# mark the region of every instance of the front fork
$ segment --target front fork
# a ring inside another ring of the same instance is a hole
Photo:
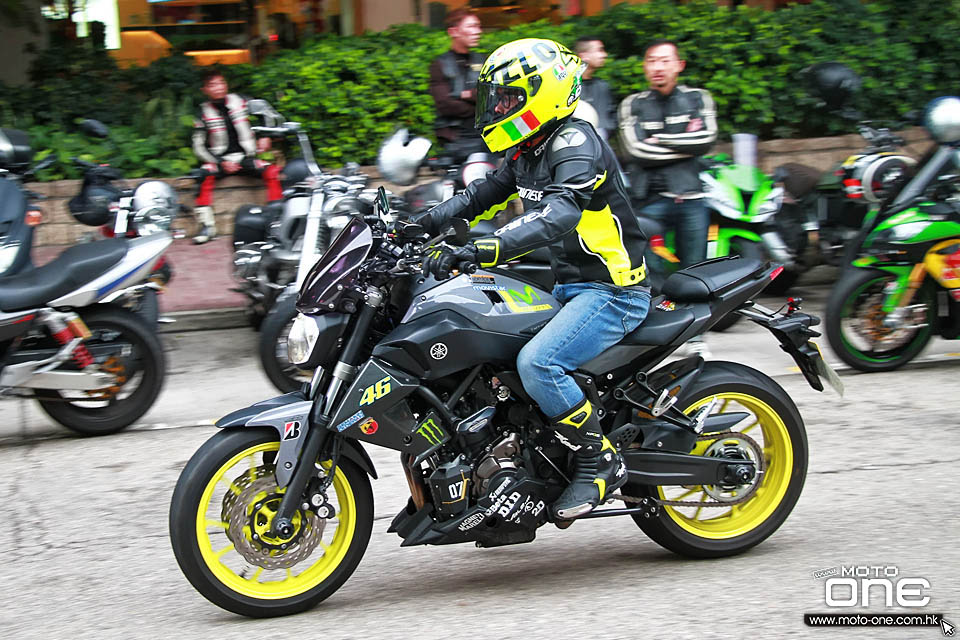
[[[325,491],[334,476],[342,447],[343,436],[329,431],[331,420],[343,390],[349,387],[356,375],[358,368],[356,364],[376,313],[383,300],[381,292],[373,287],[369,287],[365,296],[365,303],[361,310],[354,330],[332,372],[332,378],[324,395],[320,396],[322,372],[318,369],[310,384],[310,399],[313,403],[308,431],[294,470],[271,527],[271,535],[289,538],[294,532],[293,517],[303,498],[310,481],[316,471],[315,462],[325,448],[330,455],[331,465],[321,486],[321,491]]]

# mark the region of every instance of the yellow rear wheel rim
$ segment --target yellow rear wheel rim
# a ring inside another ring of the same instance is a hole
[[[238,453],[222,465],[208,481],[197,509],[196,530],[198,546],[205,564],[218,581],[237,593],[251,598],[275,600],[293,597],[309,591],[324,582],[342,562],[353,539],[357,518],[357,509],[352,487],[341,468],[336,470],[328,497],[336,505],[336,519],[328,520],[321,540],[310,556],[292,568],[266,570],[248,563],[236,549],[226,533],[227,524],[221,520],[221,497],[225,491],[230,491],[235,478],[243,473],[241,465],[246,461],[251,471],[264,452],[276,452],[279,447],[279,442],[269,442],[252,446]],[[294,526],[299,526],[300,511],[294,518]],[[329,469],[329,461],[322,464]]]
[[[793,449],[790,434],[781,416],[765,402],[751,395],[739,393],[721,393],[699,400],[684,411],[689,414],[716,398],[719,406],[712,413],[745,412],[751,415],[734,428],[734,432],[741,432],[753,439],[762,447],[766,470],[752,496],[744,502],[727,507],[683,507],[663,506],[663,513],[684,530],[698,537],[710,539],[728,539],[743,535],[755,529],[768,520],[783,500],[788,490],[793,472]],[[693,501],[712,501],[700,485],[693,487],[657,487],[661,499]],[[701,456],[713,442],[701,440],[691,453]]]

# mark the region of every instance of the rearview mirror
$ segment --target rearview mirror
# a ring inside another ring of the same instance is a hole
[[[377,192],[376,204],[379,214],[382,215],[389,212],[389,202],[385,188],[380,186]]]
[[[459,246],[466,244],[470,227],[469,222],[462,218],[454,217],[449,220],[455,234],[451,244],[455,244]]]

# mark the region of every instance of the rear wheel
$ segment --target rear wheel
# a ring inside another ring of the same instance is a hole
[[[113,374],[116,382],[111,386],[93,391],[82,391],[43,389],[36,390],[36,396],[42,410],[62,425],[82,435],[104,435],[116,432],[128,426],[144,415],[151,407],[159,394],[165,379],[165,359],[161,344],[156,335],[138,315],[128,311],[104,306],[80,313],[92,336],[84,342],[101,371]]]
[[[849,270],[831,292],[826,309],[826,329],[828,340],[835,354],[849,366],[866,372],[895,370],[908,362],[921,352],[932,336],[932,326],[936,319],[935,291],[928,285],[921,286],[906,309],[898,307],[896,312],[904,314],[893,327],[883,324],[890,316],[882,309],[886,297],[885,288],[896,282],[896,276],[882,271],[853,268]]]
[[[181,474],[174,491],[170,512],[170,535],[174,554],[186,578],[206,599],[231,612],[250,617],[266,617],[293,614],[311,608],[335,592],[356,569],[367,547],[373,523],[373,499],[368,476],[350,461],[341,458],[326,496],[335,513],[332,518],[320,518],[315,511],[298,509],[293,516],[294,533],[288,539],[270,536],[271,525],[286,488],[277,488],[274,463],[279,446],[278,433],[271,429],[243,429],[221,431],[208,440],[192,457]],[[328,472],[329,461],[319,465]]]
[[[711,414],[741,412],[748,415],[729,432],[699,439],[691,454],[753,460],[760,471],[751,483],[736,486],[702,485],[654,487],[635,485],[624,487],[624,494],[665,500],[691,502],[691,506],[662,506],[657,515],[633,515],[634,520],[648,536],[663,547],[682,555],[701,558],[723,557],[743,552],[763,541],[781,526],[799,499],[805,479],[808,456],[807,439],[801,416],[789,395],[774,381],[758,371],[736,363],[710,361],[692,386],[684,390],[678,404],[688,414],[716,400]]]
[[[737,236],[730,239],[729,250],[728,256],[739,255],[744,258],[754,259],[761,261],[765,260],[765,255],[760,243]],[[743,318],[740,314],[734,313],[729,313],[711,327],[710,330],[720,332],[724,331],[730,328]]]

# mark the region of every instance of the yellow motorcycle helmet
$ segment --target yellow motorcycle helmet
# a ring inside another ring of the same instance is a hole
[[[551,40],[527,38],[510,42],[496,49],[486,60],[479,75],[477,91],[476,126],[491,152],[498,153],[533,137],[546,125],[569,116],[575,111],[580,96],[583,65],[581,59],[563,45]]]

